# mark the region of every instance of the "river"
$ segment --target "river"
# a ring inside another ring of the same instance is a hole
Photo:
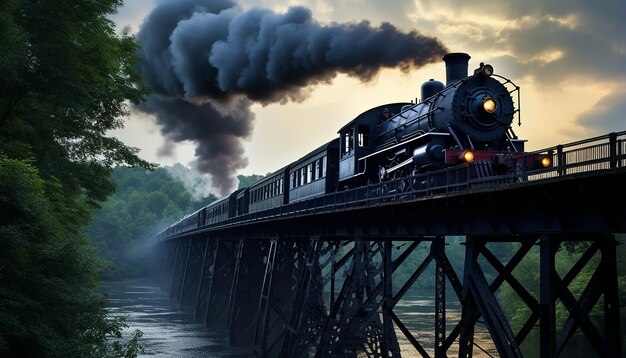
[[[192,358],[201,357],[232,358],[249,357],[247,351],[231,348],[222,334],[210,330],[195,322],[190,314],[183,312],[175,305],[170,304],[169,295],[158,287],[146,280],[127,280],[123,281],[104,282],[100,285],[109,295],[109,309],[112,316],[127,315],[129,328],[125,331],[128,335],[137,328],[145,333],[141,341],[145,347],[145,351],[140,357],[146,356],[168,358],[172,357]],[[424,342],[433,342],[434,300],[433,295],[412,295],[399,302],[394,311],[419,342],[425,345],[426,350],[432,355],[432,347],[427,346]],[[475,342],[493,356],[497,355],[485,329],[477,324]],[[396,330],[403,357],[419,357],[419,355],[400,331]],[[446,312],[448,322],[447,331],[451,330],[460,317],[460,306],[449,303]],[[490,357],[476,348],[473,357]],[[451,357],[454,351],[449,351]]]

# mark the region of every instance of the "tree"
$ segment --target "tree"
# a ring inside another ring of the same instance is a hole
[[[119,336],[124,325],[121,320],[106,318],[106,299],[96,290],[97,275],[101,262],[83,234],[84,226],[89,222],[93,209],[115,190],[109,176],[114,165],[123,164],[152,168],[151,164],[139,158],[136,150],[105,134],[110,130],[122,127],[128,103],[139,103],[146,92],[135,69],[137,45],[133,37],[115,35],[113,23],[106,17],[115,12],[122,0],[78,1],[3,0],[0,6],[0,148],[0,355],[12,357],[88,357],[133,356],[136,352],[136,334],[132,346],[109,342]]]
[[[105,136],[108,130],[121,128],[127,111],[127,102],[139,103],[146,92],[135,69],[137,45],[134,38],[127,36],[117,37],[112,22],[105,17],[114,12],[122,1],[108,0],[87,2],[17,0],[7,0],[0,5],[0,66],[0,150],[13,159],[32,159],[44,178],[57,177],[69,190],[84,191],[89,204],[97,204],[114,191],[114,186],[108,179],[112,166],[118,163],[148,167],[152,166],[137,156],[137,149],[128,147],[115,138]]]
[[[95,291],[97,284],[97,273],[102,262],[84,236],[72,232],[72,227],[65,224],[66,217],[73,207],[84,205],[79,195],[71,195],[68,199],[60,182],[44,181],[32,165],[0,156],[0,213],[0,276],[0,355],[19,357],[112,357],[122,355],[137,348],[137,333],[128,347],[119,343],[111,344],[125,326],[124,320],[107,318],[105,297]],[[63,198],[63,205],[59,205],[57,198]]]
[[[104,258],[112,262],[112,267],[101,275],[105,278],[121,278],[133,277],[145,274],[150,261],[145,255],[149,253],[145,248],[158,232],[190,213],[216,200],[214,195],[194,200],[189,192],[182,183],[170,177],[167,170],[163,168],[150,171],[140,168],[132,168],[120,166],[114,169],[112,178],[118,189],[101,207],[96,213],[94,219],[86,229],[87,236],[99,248]]]
[[[254,184],[258,181],[265,177],[262,175],[253,174],[248,176],[244,175],[238,175],[237,178],[239,182],[238,187],[238,189],[249,187]]]

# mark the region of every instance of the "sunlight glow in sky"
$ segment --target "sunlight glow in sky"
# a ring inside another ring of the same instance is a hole
[[[374,27],[386,21],[405,32],[415,30],[424,35],[438,38],[451,52],[465,52],[471,55],[470,72],[481,62],[493,64],[496,73],[512,79],[521,89],[522,126],[514,128],[518,136],[528,140],[527,149],[532,150],[615,131],[626,130],[626,92],[623,87],[626,82],[626,3],[622,0],[603,0],[594,2],[562,0],[546,2],[541,0],[509,1],[496,7],[492,1],[426,0],[383,2],[372,0],[267,0],[262,1],[244,0],[238,2],[242,8],[264,7],[282,13],[295,4],[311,9],[314,19],[323,24],[369,21]],[[445,65],[441,61],[407,73],[396,70],[381,70],[374,80],[366,83],[340,74],[329,83],[307,88],[307,97],[301,101],[265,105],[253,104],[251,109],[255,117],[253,134],[243,142],[249,164],[239,174],[264,174],[282,167],[336,136],[337,130],[353,118],[369,108],[390,102],[409,101],[418,97],[421,84],[431,78],[445,81]],[[177,143],[169,155],[158,155],[165,141],[152,116],[133,112],[124,129],[113,134],[130,145],[141,148],[142,158],[166,165],[178,162],[186,164],[194,159],[194,142]],[[113,18],[120,32],[137,33],[145,17],[159,1],[128,0]]]

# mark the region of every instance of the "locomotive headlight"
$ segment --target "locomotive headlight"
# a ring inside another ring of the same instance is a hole
[[[490,114],[495,112],[497,107],[496,102],[493,98],[489,97],[485,97],[487,98],[483,99],[482,106],[485,111]]]
[[[465,151],[463,154],[463,159],[467,162],[472,162],[474,159],[474,153],[470,151]]]
[[[546,168],[550,167],[552,163],[551,164],[551,159],[549,157],[545,157],[541,159],[541,165],[545,168]]]
[[[489,77],[493,74],[494,70],[492,66],[488,64],[487,64],[482,67],[482,73],[484,76]]]

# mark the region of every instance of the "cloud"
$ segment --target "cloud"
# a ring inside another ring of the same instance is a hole
[[[603,97],[588,110],[586,111],[576,120],[577,124],[590,129],[596,134],[602,134],[612,132],[624,131],[624,113],[626,113],[626,90],[622,88]]]
[[[311,10],[303,7],[292,7],[281,13],[261,8],[242,9],[231,0],[173,0],[161,2],[147,17],[137,36],[141,46],[142,61],[140,71],[153,92],[147,102],[138,109],[155,115],[161,131],[170,142],[191,141],[196,142],[195,163],[199,169],[212,175],[212,183],[224,195],[236,185],[235,172],[247,165],[240,140],[250,136],[254,117],[249,107],[255,102],[265,104],[303,100],[312,86],[329,82],[341,72],[365,82],[370,81],[382,68],[398,68],[405,71],[438,61],[447,50],[436,38],[424,36],[415,31],[402,32],[388,22],[374,27],[368,21],[322,24],[314,19]]]
[[[626,12],[626,2],[619,0],[606,0],[595,2],[560,0],[552,1],[529,0],[500,3],[496,7],[492,1],[479,0],[470,3],[458,0],[430,1],[417,2],[412,16],[414,20],[437,31],[444,41],[489,54],[495,59],[516,60],[515,66],[519,73],[530,77],[542,86],[554,87],[572,81],[598,81],[623,82],[626,78],[626,25],[622,18]]]

